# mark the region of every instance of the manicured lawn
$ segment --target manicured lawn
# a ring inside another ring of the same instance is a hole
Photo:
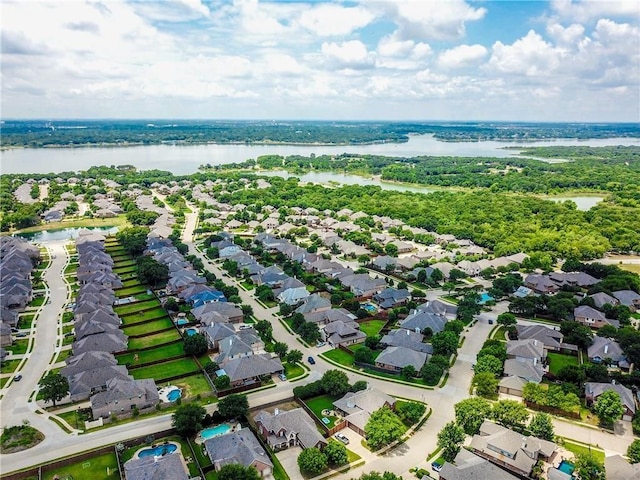
[[[34,307],[38,307],[44,304],[45,298],[42,296],[41,296],[32,300],[32,301],[29,305],[29,306]]]
[[[138,324],[126,327],[123,330],[126,335],[131,336],[140,335],[154,332],[169,328],[173,326],[173,322],[169,318],[165,316],[166,317],[146,323]]]
[[[64,361],[69,357],[70,357],[72,353],[72,349],[68,349],[66,350],[62,350],[58,355],[55,361],[57,363],[63,361]]]
[[[129,372],[135,379],[152,378],[158,381],[170,377],[178,375],[185,375],[199,371],[199,369],[195,361],[190,357],[170,361],[149,366],[138,369],[130,370]]]
[[[304,370],[303,367],[297,364],[284,363],[285,372],[285,376],[286,374],[288,380],[294,379],[304,374]]]
[[[35,316],[34,314],[26,314],[20,316],[18,322],[18,328],[24,329],[27,328],[31,328],[33,320],[34,320]]]
[[[602,464],[604,464],[605,454],[603,450],[593,447],[586,446],[575,443],[565,439],[564,446],[565,448],[575,454],[575,455],[588,454],[590,453],[596,460]]]
[[[139,313],[134,313],[126,315],[121,315],[122,320],[125,325],[131,325],[135,324],[149,320],[157,320],[163,318],[163,317],[169,319],[168,315],[167,315],[165,310],[161,306],[156,308]]]
[[[116,296],[120,298],[147,292],[148,288],[143,285],[133,287],[123,288],[115,290]]]
[[[342,350],[338,349],[334,349],[326,352],[327,353],[321,354],[333,361],[345,366],[349,367],[353,367],[354,356]]]
[[[205,374],[196,374],[173,381],[173,384],[183,389],[183,398],[194,397],[200,394],[212,393],[212,390],[204,375]]]
[[[86,459],[74,464],[56,469],[43,475],[43,479],[47,480],[51,480],[55,477],[62,478],[73,478],[73,480],[107,480],[120,479],[117,460],[115,452],[94,457],[90,459]],[[107,474],[107,468],[111,474]]]
[[[124,260],[120,260],[116,261],[114,259],[114,270],[116,269],[120,269],[124,267],[135,267],[136,265],[136,261],[132,259],[128,259]]]
[[[360,330],[368,336],[374,336],[378,334],[386,322],[383,320],[372,320],[360,323]]]
[[[65,275],[68,275],[76,272],[79,266],[78,262],[68,263],[67,267],[65,267],[64,272]]]
[[[140,285],[141,285],[140,281],[136,278],[133,279],[122,281],[122,288],[126,288],[135,286]]]
[[[23,354],[27,352],[28,344],[29,340],[27,339],[23,339],[19,340],[15,340],[12,345],[5,347],[7,351],[10,351],[15,355]]]
[[[579,365],[578,358],[574,356],[551,352],[549,352],[547,356],[549,363],[549,367],[550,373],[556,375],[563,367],[571,365]]]
[[[151,335],[145,337],[129,339],[128,344],[128,348],[132,350],[154,346],[158,345],[157,346],[177,340],[181,338],[179,334],[176,330],[168,330],[170,331],[162,332],[157,334]]]
[[[128,274],[135,274],[136,270],[136,266],[124,266],[122,267],[114,268],[112,273],[115,273],[119,275]]]
[[[337,399],[328,395],[322,395],[311,399],[305,400],[305,404],[313,411],[320,421],[323,417],[322,412],[324,409],[333,410],[333,402]],[[332,416],[325,416],[331,421],[325,425],[329,428],[333,427],[338,417]]]
[[[0,367],[0,373],[10,373],[15,371],[18,366],[20,362],[20,360],[9,360],[2,362],[2,363]]]
[[[184,354],[182,341],[172,344],[158,347],[153,349],[142,351],[137,353],[138,357],[138,361],[134,361],[135,353],[128,353],[117,356],[118,364],[130,364],[130,365],[147,363],[177,356]]]
[[[494,332],[491,338],[502,341],[506,341],[506,330],[504,326],[499,326]]]
[[[125,315],[143,310],[161,306],[160,301],[156,299],[152,299],[141,302],[135,302],[114,307],[114,311],[120,316]]]

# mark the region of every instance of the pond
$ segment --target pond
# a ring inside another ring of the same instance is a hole
[[[82,228],[67,228],[47,230],[36,232],[14,234],[15,236],[20,237],[35,243],[44,243],[56,241],[67,240],[76,238],[81,230],[88,230],[92,232],[108,235],[118,233],[118,227],[100,227],[88,228],[84,227]]]

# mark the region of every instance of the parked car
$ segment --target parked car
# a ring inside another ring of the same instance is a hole
[[[19,374],[14,377],[14,381],[18,382],[19,381],[22,379],[22,375],[20,374]]]
[[[27,333],[25,332],[19,332],[14,336],[18,337],[23,338],[21,337],[26,337],[27,335]]]
[[[336,433],[335,436],[335,438],[346,445],[349,444],[349,440],[344,434],[340,433]]]
[[[442,466],[441,464],[437,462],[433,462],[431,465],[432,469],[436,472],[439,472],[441,470]]]
[[[492,319],[488,319],[488,324],[492,325],[494,324],[494,320]]]
[[[252,326],[247,324],[244,324],[239,327],[239,330],[245,330],[253,328]]]
[[[313,357],[311,356],[309,356],[308,359],[308,363],[313,365],[314,364],[316,363]]]
[[[279,374],[278,376],[282,381],[286,381],[287,379],[286,375],[283,373]]]
[[[321,348],[319,347],[324,347],[326,344],[326,342],[318,342],[316,345],[316,347]]]

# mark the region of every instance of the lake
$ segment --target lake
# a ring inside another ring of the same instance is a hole
[[[89,228],[83,227],[85,228],[63,228],[27,233],[21,233],[14,235],[26,239],[34,243],[44,243],[63,240],[67,240],[76,238],[81,230],[88,230],[92,232],[106,234],[108,235],[117,233],[119,227],[97,227]]]
[[[475,142],[444,142],[437,140],[431,135],[411,135],[407,143],[394,143],[348,146],[293,145],[220,145],[216,144],[181,146],[163,145],[120,147],[43,148],[39,149],[15,149],[0,151],[0,162],[2,173],[43,173],[84,170],[92,166],[109,165],[133,165],[139,169],[163,169],[179,175],[195,173],[200,165],[207,164],[215,165],[240,162],[268,154],[308,156],[313,153],[317,155],[351,153],[409,157],[420,155],[507,157],[516,155],[517,151],[504,149],[519,144],[493,141]],[[590,139],[589,140],[563,139],[552,141],[528,143],[524,146],[586,145],[591,146],[640,145],[640,139],[627,138]]]

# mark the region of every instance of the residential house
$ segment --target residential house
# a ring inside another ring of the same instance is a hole
[[[587,288],[601,281],[586,273],[582,272],[551,272],[548,277],[560,286],[568,285],[571,286],[575,286],[583,288]]]
[[[640,463],[631,464],[630,462],[620,455],[607,456],[604,463],[607,480],[640,480]]]
[[[110,366],[88,369],[71,375],[67,377],[69,385],[69,391],[72,402],[83,400],[87,400],[92,395],[107,388],[107,383],[114,378],[125,380],[131,379],[124,365],[110,365]]]
[[[613,296],[619,301],[619,304],[627,306],[632,312],[640,311],[640,294],[631,290],[622,290],[618,291],[612,292]]]
[[[604,363],[608,365],[621,368],[626,370],[630,368],[630,365],[623,351],[618,342],[610,338],[602,337],[596,335],[593,339],[592,345],[588,347],[587,351],[589,360],[597,364]]]
[[[13,342],[12,337],[11,327],[7,324],[3,323],[0,323],[0,347],[6,347],[12,345]]]
[[[538,460],[548,460],[554,457],[557,447],[555,443],[532,436],[525,436],[485,419],[480,428],[480,433],[473,436],[470,446],[474,453],[518,475],[528,477]]]
[[[383,256],[378,256],[371,262],[374,267],[380,270],[385,271],[393,271],[399,259],[385,255]]]
[[[433,334],[443,331],[447,321],[446,317],[423,311],[412,310],[408,316],[398,324],[400,328],[416,332],[421,333],[427,328],[431,329]]]
[[[303,283],[297,279],[290,277],[283,281],[281,287],[274,291],[274,294],[280,303],[284,303],[288,305],[295,305],[299,303],[310,295],[304,283]]]
[[[219,350],[219,342],[225,338],[235,335],[235,329],[227,323],[221,322],[217,322],[207,326],[200,328],[200,333],[204,335],[207,340],[210,349],[215,350]]]
[[[546,351],[558,351],[563,348],[567,348],[567,346],[563,343],[564,335],[559,331],[549,327],[541,325],[516,325],[517,336],[519,340],[525,340],[534,339],[541,343]],[[570,348],[574,346],[568,344]]]
[[[230,323],[240,323],[243,319],[243,313],[240,308],[231,303],[223,302],[214,302],[212,303],[207,303],[191,310],[191,312],[198,321],[205,323],[205,315],[212,312],[217,313],[227,318]]]
[[[543,343],[538,341],[537,339],[527,339],[525,340],[512,340],[508,341],[506,347],[507,357],[521,361],[533,363],[535,365],[539,363],[542,364],[546,356],[544,349]]]
[[[331,307],[331,302],[327,299],[319,295],[314,293],[305,298],[300,306],[295,309],[295,313],[299,313],[303,314],[320,312],[329,310]]]
[[[405,366],[413,366],[418,373],[426,361],[428,356],[427,353],[400,346],[396,347],[392,346],[390,347],[386,347],[378,356],[375,361],[375,365],[379,368],[399,373]]]
[[[142,379],[138,380],[113,377],[106,382],[106,390],[97,393],[91,396],[90,401],[94,420],[100,417],[107,418],[113,415],[118,415],[124,413],[131,413],[135,408],[140,412],[152,410],[159,401],[158,389],[153,379]]]
[[[322,329],[323,335],[330,346],[337,347],[340,345],[345,346],[363,342],[366,338],[366,334],[359,330],[359,325],[354,321],[345,322],[341,320],[337,320],[327,324]]]
[[[148,456],[140,458],[133,458],[124,463],[124,468],[125,480],[189,480],[189,475],[180,454],[170,454],[161,456]]]
[[[551,280],[548,275],[532,274],[528,274],[524,281],[525,286],[531,289],[535,292],[539,294],[552,294],[556,293],[560,289],[557,283]]]
[[[618,393],[623,406],[625,410],[623,414],[622,419],[626,421],[631,421],[636,411],[636,404],[633,392],[628,388],[614,381],[613,383],[585,382],[584,386],[585,390],[585,397],[587,404],[592,405],[605,391],[612,390]]]
[[[455,458],[453,463],[446,462],[438,473],[440,480],[519,480],[519,477],[508,472],[490,462],[484,458],[477,455],[463,448],[462,448]]]
[[[385,309],[393,308],[399,306],[406,304],[411,299],[411,295],[407,289],[386,288],[378,294],[374,295],[373,300],[378,303],[379,307]]]
[[[453,269],[457,267],[449,262],[439,262],[431,265],[431,268],[440,270],[443,276],[444,280],[448,280],[450,278],[450,274]]]
[[[354,321],[357,317],[345,309],[343,308],[335,309],[330,309],[304,314],[305,321],[309,322],[316,323],[321,327],[330,323],[338,321],[341,321],[348,324],[349,322]]]
[[[248,356],[229,360],[224,362],[220,367],[230,379],[232,386],[238,386],[244,384],[248,384],[259,381],[261,377],[269,376],[282,373],[284,369],[278,358],[273,358],[268,354],[255,354]]]
[[[598,329],[605,325],[611,325],[617,328],[620,326],[619,321],[606,318],[605,314],[587,305],[582,305],[574,308],[574,317],[577,322],[589,327]]]
[[[262,447],[257,439],[251,431],[243,428],[234,432],[207,439],[204,443],[205,448],[208,456],[214,466],[216,471],[219,471],[223,466],[231,464],[239,464],[249,468],[251,466],[257,469],[262,478],[272,477],[273,465],[267,453]]]
[[[127,350],[127,342],[120,337],[110,333],[96,333],[98,334],[89,335],[81,339],[74,342],[72,347],[73,355],[79,355],[79,354],[91,351],[101,351],[113,353],[122,352]]]
[[[349,288],[354,295],[359,298],[370,298],[381,291],[386,287],[386,281],[382,278],[373,279],[366,274],[354,274],[341,278],[340,280],[343,285]]]
[[[608,304],[612,306],[616,306],[619,305],[619,300],[616,298],[604,292],[599,292],[588,296],[594,301],[595,308],[602,309],[604,305]]]
[[[447,318],[452,319],[456,317],[458,308],[457,305],[451,304],[443,301],[439,299],[434,299],[436,300],[427,301],[416,308],[420,312],[424,312],[442,316]]]
[[[75,356],[70,356],[65,361],[67,365],[60,370],[60,374],[68,378],[73,375],[84,371],[94,369],[117,365],[117,361],[113,354],[107,352],[91,351]]]
[[[260,434],[266,441],[270,447],[276,451],[285,449],[292,446],[299,446],[304,449],[307,448],[317,448],[322,449],[327,445],[327,441],[319,432],[312,418],[301,408],[296,408],[292,410],[283,411],[276,408],[273,413],[263,410],[258,413],[255,418],[257,429]]]
[[[433,350],[432,346],[429,344],[423,343],[424,337],[421,333],[401,328],[399,329],[392,330],[381,338],[380,343],[382,346],[403,347],[420,352],[423,352],[428,354],[432,354]]]
[[[368,388],[368,389],[356,392],[349,392],[339,399],[333,402],[334,408],[343,418],[348,427],[352,429],[362,436],[365,436],[364,432],[364,428],[369,419],[370,415],[375,411],[385,406],[394,409],[396,400],[389,395],[375,388]]]
[[[264,352],[264,344],[253,329],[241,330],[233,334],[218,341],[219,356],[215,359],[219,365],[229,360],[256,354],[260,352]]]

